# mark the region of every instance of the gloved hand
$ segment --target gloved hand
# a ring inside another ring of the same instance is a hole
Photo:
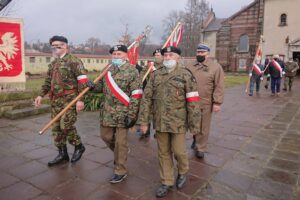
[[[260,80],[263,81],[265,79],[262,77],[260,77]]]
[[[281,73],[284,75],[287,73],[284,71]]]
[[[91,91],[95,88],[95,84],[91,81],[89,80],[87,83],[87,88],[88,86]]]
[[[124,120],[125,126],[126,128],[130,128],[134,126],[136,122],[136,119],[133,119],[127,116],[126,116]]]
[[[252,73],[249,73],[249,77],[252,77]]]

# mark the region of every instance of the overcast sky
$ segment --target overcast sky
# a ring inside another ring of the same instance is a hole
[[[152,43],[160,43],[161,37],[163,32],[162,27],[162,22],[171,10],[184,10],[187,0],[13,0],[11,14],[13,17],[24,18],[25,41],[32,42],[39,40],[45,42],[53,35],[64,35],[72,42],[76,44],[83,43],[90,37],[97,37],[103,42],[112,45],[118,42],[120,35],[124,32],[126,23],[129,23],[129,32],[135,37],[144,29],[146,25],[151,25],[153,30],[149,38]],[[213,8],[218,18],[225,18],[230,16],[254,0],[207,0]]]

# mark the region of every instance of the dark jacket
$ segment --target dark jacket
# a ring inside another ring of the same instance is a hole
[[[267,70],[267,73],[270,74],[271,78],[280,78],[281,76],[280,71],[277,69],[276,68],[273,63],[271,60],[269,66]],[[283,72],[285,70],[285,66],[284,62],[280,60],[276,60],[279,64],[281,67]]]

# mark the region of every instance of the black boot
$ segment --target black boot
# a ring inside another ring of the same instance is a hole
[[[148,129],[144,136],[147,137],[149,137],[151,132],[150,133],[151,129],[151,123],[148,124]]]
[[[85,150],[85,147],[81,144],[77,145],[76,144],[74,151],[71,161],[73,163],[79,160],[80,160],[81,157]]]
[[[194,134],[193,136],[193,141],[191,145],[191,149],[195,149],[196,145],[196,138]]]
[[[69,162],[69,158],[67,150],[67,146],[66,145],[64,146],[58,147],[59,153],[54,159],[54,160],[48,162],[48,166],[51,167],[49,166],[53,166],[65,163],[65,162]]]

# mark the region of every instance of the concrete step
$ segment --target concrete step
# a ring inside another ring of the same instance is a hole
[[[27,117],[40,114],[46,113],[50,112],[50,105],[43,104],[38,108],[33,107],[29,107],[18,109],[10,110],[4,113],[4,117],[10,119],[18,119]]]

